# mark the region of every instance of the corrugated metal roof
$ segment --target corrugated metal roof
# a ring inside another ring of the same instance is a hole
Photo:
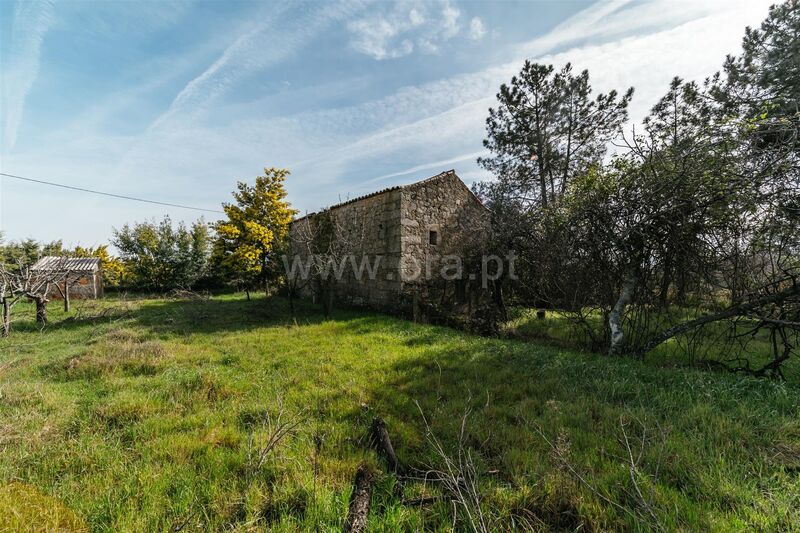
[[[32,270],[51,271],[93,272],[99,269],[99,258],[78,258],[59,256],[46,256],[39,259],[31,268]]]
[[[384,189],[353,198],[337,204],[335,204],[327,208],[327,210],[331,210],[378,195],[388,192],[416,186],[448,176],[455,176],[455,171],[452,169],[440,173],[436,175],[414,183],[389,187]],[[292,221],[294,223],[317,214],[316,212],[307,214]]]

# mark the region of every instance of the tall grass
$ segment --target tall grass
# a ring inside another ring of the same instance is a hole
[[[380,531],[470,529],[467,514],[453,508],[451,493],[442,483],[416,475],[398,492],[398,480],[368,446],[368,430],[375,415],[386,420],[398,456],[410,469],[439,468],[445,458],[468,452],[481,514],[490,529],[571,529],[798,530],[800,522],[800,389],[797,385],[579,353],[545,344],[479,337],[365,312],[339,311],[328,321],[315,308],[301,305],[295,322],[285,301],[224,296],[206,301],[158,300],[81,302],[69,316],[51,305],[51,324],[42,331],[30,321],[18,321],[12,336],[0,343],[0,529],[121,531],[192,530],[270,531],[335,530],[343,525],[355,469],[364,461],[377,472],[369,528]],[[283,418],[299,421],[266,452],[282,410]],[[425,497],[426,505],[404,505],[406,500]],[[14,312],[33,318],[32,309],[19,307]],[[441,449],[431,446],[430,429]]]

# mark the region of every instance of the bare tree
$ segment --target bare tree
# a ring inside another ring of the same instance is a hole
[[[31,266],[20,262],[14,268],[6,264],[0,264],[0,284],[3,314],[2,321],[2,336],[8,336],[11,328],[11,313],[14,306],[23,298],[27,298],[33,301],[36,307],[36,322],[42,325],[47,324],[47,305],[52,288],[62,283],[66,284],[68,275],[66,270],[57,265],[46,271],[33,270]]]

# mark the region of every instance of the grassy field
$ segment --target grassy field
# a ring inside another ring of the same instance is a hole
[[[800,530],[800,386],[579,353],[521,341],[484,338],[364,312],[340,311],[327,321],[312,307],[301,307],[296,322],[289,318],[285,301],[224,296],[205,301],[156,300],[81,302],[68,317],[51,304],[51,325],[41,332],[30,322],[17,322],[11,338],[0,340],[0,530],[184,531],[207,530],[333,531],[342,529],[355,469],[364,461],[376,474],[369,531],[469,530],[478,511],[475,505],[460,506],[438,481],[424,479],[424,471],[444,469],[444,454],[473,472],[481,516],[490,530]],[[398,456],[412,475],[400,495],[397,479],[368,445],[368,427],[375,416],[385,419]],[[279,413],[296,427],[269,449]],[[408,505],[403,499],[431,497],[425,505]],[[32,309],[18,306],[14,313],[33,317]]]
[[[735,330],[735,339],[730,338],[734,333],[726,323],[707,324],[702,330],[668,340],[647,354],[646,359],[655,364],[665,365],[704,366],[704,361],[718,361],[733,367],[741,366],[744,360],[749,362],[751,369],[757,369],[773,360],[773,348],[768,330],[762,329],[753,334],[752,329],[755,323],[742,322]],[[583,325],[576,323],[575,316],[558,311],[548,310],[544,319],[536,317],[536,309],[524,308],[511,308],[509,319],[501,329],[503,335],[515,338],[543,343],[566,349],[587,349],[592,345]],[[655,330],[663,330],[679,321],[686,321],[696,318],[702,313],[695,309],[672,309],[671,321],[664,317]],[[781,367],[781,372],[785,379],[791,383],[800,384],[800,360],[791,357]],[[596,333],[604,330],[604,323],[599,312],[593,312],[586,318]]]

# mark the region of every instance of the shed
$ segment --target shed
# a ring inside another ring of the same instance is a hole
[[[54,296],[66,298],[72,298],[95,299],[103,296],[102,272],[99,258],[82,258],[59,256],[46,256],[39,259],[31,268],[33,273],[49,274],[58,273],[60,280],[57,285],[58,291]]]

